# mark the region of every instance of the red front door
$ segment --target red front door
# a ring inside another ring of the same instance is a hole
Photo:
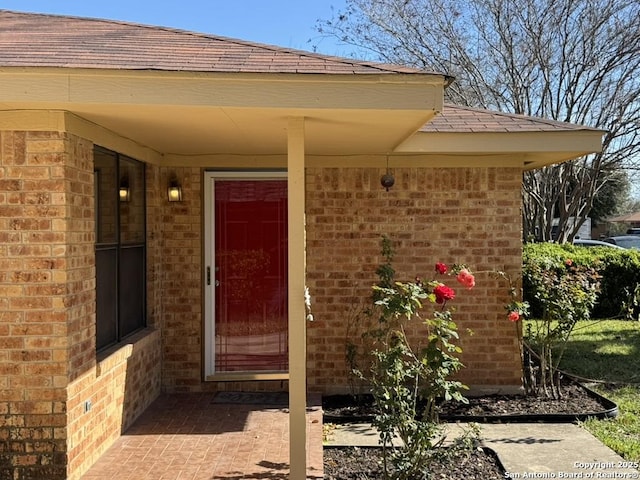
[[[215,266],[214,271],[215,320],[214,367],[216,373],[233,372],[282,372],[288,370],[287,275],[287,181],[273,179],[229,180],[224,179],[214,181]]]

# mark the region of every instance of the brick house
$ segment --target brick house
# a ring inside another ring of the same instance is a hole
[[[443,104],[443,92],[452,79],[440,73],[326,56],[197,33],[111,21],[0,11],[0,419],[0,479],[77,479],[161,392],[290,389],[292,479],[300,472],[298,449],[303,448],[305,392],[344,392],[349,382],[344,340],[352,333],[358,307],[367,302],[380,259],[380,237],[387,234],[396,246],[396,269],[402,278],[430,275],[435,262],[464,262],[480,273],[501,268],[517,276],[521,268],[521,173],[599,150],[602,132],[580,126]],[[456,298],[456,319],[464,335],[462,381],[480,388],[519,388],[521,371],[513,326],[504,317],[505,288],[488,275],[478,274],[477,287]],[[311,293],[314,322],[306,322],[305,284]],[[396,184],[387,191],[379,180],[390,171]]]

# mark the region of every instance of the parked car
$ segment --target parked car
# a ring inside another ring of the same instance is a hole
[[[626,232],[627,235],[640,235],[640,228],[629,228]]]
[[[617,236],[605,238],[604,242],[610,243],[628,249],[640,249],[640,236],[630,235],[624,235],[622,236]]]
[[[603,241],[587,239],[574,239],[573,244],[578,246],[591,247],[607,247],[611,248],[624,249],[624,247],[618,245],[611,242],[607,242]],[[636,237],[639,238],[640,240],[640,237]]]

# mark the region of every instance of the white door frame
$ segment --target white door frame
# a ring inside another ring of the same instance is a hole
[[[209,381],[273,380],[281,379],[285,380],[289,378],[288,372],[265,373],[227,372],[220,373],[215,370],[215,252],[215,180],[220,179],[255,180],[265,180],[272,179],[287,180],[287,171],[205,171],[203,181],[204,189],[204,241],[203,245],[204,253],[203,277],[204,303],[204,315],[203,324],[204,339],[203,343],[204,349],[204,380]]]

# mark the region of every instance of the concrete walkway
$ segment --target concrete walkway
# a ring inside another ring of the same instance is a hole
[[[574,424],[520,423],[509,424],[480,424],[482,445],[490,448],[496,452],[510,478],[515,479],[550,478],[559,479],[563,478],[600,479],[612,478],[621,479],[640,479],[637,465],[631,465],[584,429]],[[350,445],[361,446],[378,446],[378,434],[367,424],[349,424],[336,426],[325,445],[342,446]],[[451,424],[452,434],[459,428],[464,428],[464,424]]]
[[[636,465],[631,465],[609,448],[604,445],[586,430],[575,424],[515,423],[513,424],[487,424],[481,426],[483,444],[496,452],[507,472],[511,473],[511,478],[618,478],[625,479],[640,478]],[[530,473],[549,473],[546,477],[531,477]]]

